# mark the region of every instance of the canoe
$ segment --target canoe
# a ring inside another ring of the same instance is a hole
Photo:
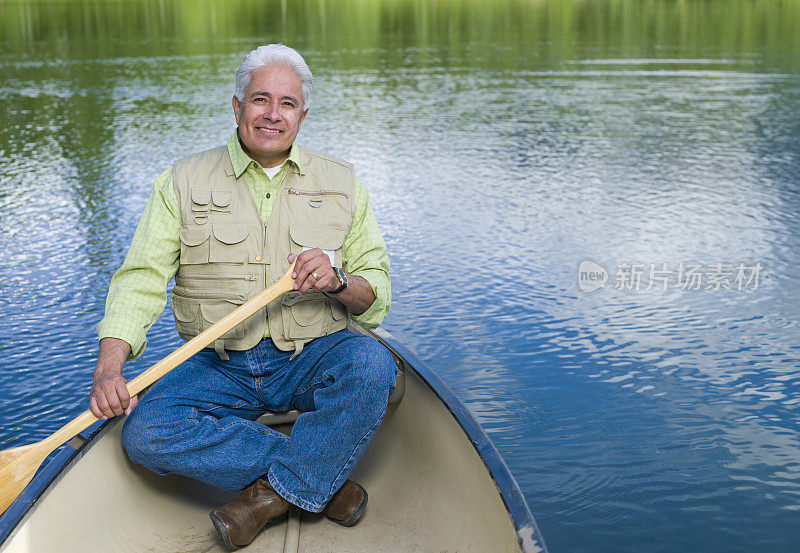
[[[373,332],[354,327],[380,341],[392,351],[399,368],[398,385],[377,435],[350,477],[366,487],[370,500],[362,520],[353,528],[344,528],[319,515],[295,509],[271,522],[244,551],[269,553],[324,552],[457,552],[496,553],[509,552],[546,553],[546,547],[522,493],[493,444],[471,414],[429,367],[381,328]],[[0,518],[0,551],[4,553],[76,552],[111,553],[144,552],[175,553],[226,551],[207,516],[210,511],[231,500],[235,494],[176,475],[158,476],[129,461],[121,445],[122,417],[96,423],[60,450]],[[296,413],[264,415],[259,421],[288,433]]]

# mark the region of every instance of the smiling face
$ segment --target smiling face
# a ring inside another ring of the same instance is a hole
[[[291,146],[297,135],[308,110],[303,107],[301,81],[291,69],[281,65],[272,65],[255,70],[251,74],[250,83],[241,102],[235,95],[232,100],[240,139],[248,155],[264,167],[276,167],[287,159]]]

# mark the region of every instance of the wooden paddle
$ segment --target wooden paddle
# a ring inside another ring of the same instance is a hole
[[[286,292],[293,290],[292,272],[294,268],[293,262],[288,271],[274,284],[235,310],[129,382],[127,387],[132,397],[161,378],[174,368],[259,311],[272,301]],[[1,515],[26,487],[45,458],[59,446],[96,422],[99,419],[87,410],[41,442],[0,451],[0,513]]]

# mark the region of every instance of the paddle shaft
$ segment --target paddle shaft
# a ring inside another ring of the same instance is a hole
[[[216,323],[127,383],[127,389],[132,397],[160,379],[173,369],[238,325],[252,316],[282,294],[292,290],[294,282],[291,276],[294,266],[294,262],[288,270],[277,282],[242,305]],[[52,449],[67,441],[99,420],[91,411],[87,410],[43,441],[52,444]]]

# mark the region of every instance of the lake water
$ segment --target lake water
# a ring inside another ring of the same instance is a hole
[[[124,255],[155,177],[179,157],[223,143],[232,131],[232,73],[248,49],[281,40],[305,54],[316,77],[311,110],[299,137],[304,144],[355,162],[387,241],[393,266],[393,309],[384,326],[431,365],[482,423],[515,474],[552,552],[794,552],[800,550],[800,303],[800,2],[761,0],[715,2],[555,1],[226,1],[5,1],[0,6],[0,444],[4,448],[41,439],[85,409],[96,349],[94,326],[102,316],[108,282]],[[134,376],[180,344],[166,315],[154,325],[145,357],[125,370]]]

